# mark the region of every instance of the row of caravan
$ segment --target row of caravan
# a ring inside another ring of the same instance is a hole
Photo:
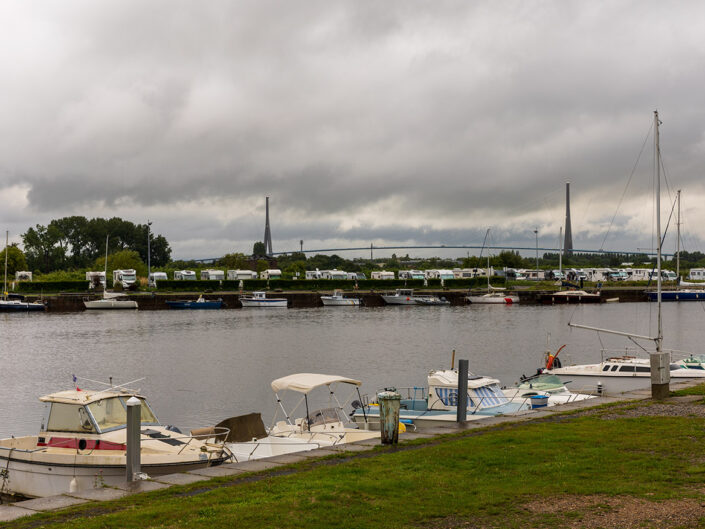
[[[275,269],[269,269],[259,273],[249,270],[227,270],[227,280],[277,279],[281,278],[281,270]],[[126,270],[113,270],[113,284],[120,283],[124,289],[137,282],[136,272],[133,268]],[[105,288],[106,284],[106,276],[104,271],[90,271],[86,273],[86,278],[89,282],[89,287],[94,288],[99,285]],[[224,270],[207,269],[200,271],[200,280],[225,280],[226,276]],[[173,273],[173,280],[197,280],[196,272],[191,270],[178,270]],[[168,276],[166,272],[153,272],[149,274],[148,282],[150,287],[156,287],[156,282],[160,280],[169,280]]]

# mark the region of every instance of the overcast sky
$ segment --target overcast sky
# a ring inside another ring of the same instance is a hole
[[[571,181],[574,247],[600,249],[612,216],[617,215],[603,248],[633,250],[653,245],[651,113],[658,108],[662,120],[661,145],[671,196],[664,189],[664,215],[669,212],[673,189],[682,188],[685,250],[702,250],[701,228],[705,221],[705,87],[705,2],[572,2],[364,1],[336,2],[206,1],[4,1],[0,2],[0,94],[0,223],[16,241],[29,226],[66,215],[118,216],[140,224],[151,218],[154,230],[169,238],[175,258],[215,257],[231,251],[251,252],[253,242],[264,237],[264,196],[270,195],[274,251],[314,248],[403,244],[480,244],[490,226],[493,244],[535,246],[534,227],[539,227],[539,246],[556,246],[564,215],[564,182]],[[646,139],[646,145],[621,205],[620,198]]]

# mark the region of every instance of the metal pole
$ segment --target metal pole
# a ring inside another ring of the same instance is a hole
[[[469,362],[467,359],[459,359],[458,366],[458,388],[457,411],[457,422],[465,422],[467,415],[468,382]]]
[[[3,299],[7,299],[7,274],[8,260],[9,230],[6,230],[6,235],[5,258],[4,272],[3,295]]]
[[[538,229],[537,227],[534,231],[536,239],[536,262],[537,280],[538,278],[538,272],[539,268],[538,261]]]
[[[303,245],[304,241],[302,240],[300,240],[300,251],[303,252]]]
[[[148,286],[149,288],[149,283],[151,279],[151,250],[150,241],[151,237],[150,230],[151,223],[148,219],[147,226],[147,249],[148,271]]]
[[[662,351],[663,334],[662,329],[662,312],[661,308],[662,298],[662,247],[660,205],[660,145],[658,112],[654,110],[654,159],[656,180],[657,256],[657,298],[658,310],[657,314],[658,328],[656,340],[656,352],[650,354],[651,381],[651,391],[653,399],[663,399],[669,396],[670,372],[670,354]]]
[[[127,407],[126,444],[126,478],[128,482],[133,482],[141,470],[141,463],[140,459],[141,453],[141,448],[140,444],[141,440],[140,434],[141,424],[141,404],[140,400],[133,396],[126,403]]]

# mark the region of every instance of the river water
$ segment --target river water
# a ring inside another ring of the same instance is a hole
[[[517,305],[509,306],[338,308],[198,311],[117,311],[52,314],[0,314],[0,437],[37,433],[43,410],[38,396],[73,387],[72,375],[79,377],[78,386],[96,390],[102,387],[85,379],[122,383],[145,377],[132,385],[145,394],[162,423],[190,427],[210,425],[230,416],[259,410],[268,425],[276,404],[269,383],[276,378],[298,372],[337,374],[363,380],[362,393],[370,393],[387,386],[424,385],[428,370],[449,367],[453,348],[457,358],[468,358],[471,372],[498,377],[504,384],[513,384],[521,374],[532,374],[539,365],[550,333],[552,350],[568,343],[561,355],[565,361],[599,362],[601,349],[634,347],[626,338],[567,327],[571,322],[647,335],[655,334],[656,305],[649,303],[560,306]],[[705,353],[705,303],[672,303],[664,305],[664,348]]]

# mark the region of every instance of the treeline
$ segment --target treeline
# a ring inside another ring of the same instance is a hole
[[[147,248],[148,226],[144,224],[135,224],[117,217],[109,219],[98,218],[88,219],[82,216],[72,216],[53,220],[46,226],[38,225],[29,229],[22,236],[27,267],[31,270],[37,270],[46,273],[58,270],[77,269],[91,267],[97,260],[105,255],[106,236],[110,235],[108,251],[111,254],[128,250],[136,252],[143,262],[147,263]],[[153,266],[165,266],[171,261],[171,249],[167,240],[161,235],[150,234],[151,262]]]

